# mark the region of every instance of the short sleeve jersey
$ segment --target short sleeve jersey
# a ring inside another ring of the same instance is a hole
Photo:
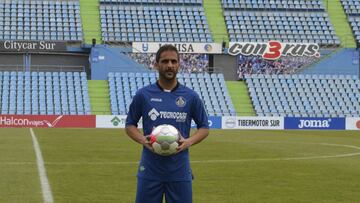
[[[137,91],[130,106],[126,121],[126,126],[131,125],[137,126],[137,124],[141,118],[144,132],[144,135],[149,135],[154,127],[163,124],[168,124],[172,125],[178,129],[184,138],[188,138],[190,134],[191,121],[194,120],[198,128],[209,128],[208,123],[208,118],[202,101],[196,92],[179,83],[172,91],[165,91],[156,83],[147,86]],[[177,154],[169,156],[162,156],[154,153],[144,147],[138,171],[138,177],[150,180],[165,181],[187,181],[191,180],[192,176],[189,160],[189,153],[187,149]]]

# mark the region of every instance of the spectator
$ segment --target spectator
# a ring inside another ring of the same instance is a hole
[[[239,79],[243,79],[245,74],[290,74],[294,73],[298,70],[318,60],[319,59],[314,57],[310,57],[302,56],[304,57],[288,56],[282,57],[276,60],[268,60],[264,59],[259,56],[247,56],[239,55],[238,60],[238,65],[237,74]]]

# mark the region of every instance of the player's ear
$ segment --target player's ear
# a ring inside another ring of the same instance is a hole
[[[156,62],[154,63],[154,67],[157,71],[159,66],[158,62]]]

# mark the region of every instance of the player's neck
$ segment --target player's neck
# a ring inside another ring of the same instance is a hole
[[[173,90],[177,85],[177,81],[176,79],[172,80],[165,80],[159,79],[158,82],[159,85],[162,89],[167,90]]]

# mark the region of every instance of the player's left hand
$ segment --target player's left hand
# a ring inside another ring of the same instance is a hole
[[[177,146],[177,151],[178,153],[190,147],[192,144],[189,138],[185,139],[184,137],[180,135],[179,144],[178,148]]]

